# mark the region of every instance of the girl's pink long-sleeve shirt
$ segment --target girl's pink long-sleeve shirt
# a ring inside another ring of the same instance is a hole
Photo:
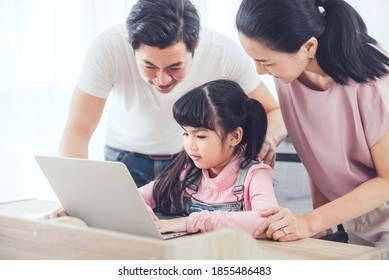
[[[226,212],[216,211],[212,212],[206,211],[191,213],[188,218],[187,225],[187,231],[192,233],[200,231],[203,232],[224,228],[233,228],[243,230],[253,234],[258,227],[265,220],[260,215],[261,211],[270,206],[278,206],[272,183],[273,173],[271,167],[265,164],[260,163],[252,166],[249,170],[245,179],[244,187],[245,185],[244,198],[246,211],[236,212]],[[207,170],[203,170],[203,175],[196,194],[191,189],[187,188],[187,193],[193,193],[193,198],[202,202],[210,204],[219,204],[231,202],[236,202],[237,198],[233,193],[233,188],[236,183],[240,165],[243,160],[242,156],[235,156],[231,161],[221,172],[216,178],[210,178]],[[140,188],[139,190],[146,204],[152,208],[156,207],[155,206],[152,193],[154,181]]]

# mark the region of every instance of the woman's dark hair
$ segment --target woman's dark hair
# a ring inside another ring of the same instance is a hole
[[[235,152],[241,152],[245,159],[242,163],[241,167],[245,167],[251,160],[255,160],[265,138],[267,127],[267,117],[266,112],[261,104],[256,100],[248,97],[238,83],[228,80],[216,80],[204,84],[191,90],[176,101],[173,107],[173,115],[178,124],[182,126],[188,126],[198,128],[204,128],[218,132],[223,142],[228,134],[240,126],[243,131],[243,137]],[[201,169],[197,168],[190,157],[183,150],[175,162],[160,174],[156,179],[153,191],[153,195],[157,210],[162,213],[167,214],[176,214],[181,215],[185,214],[181,200],[182,194],[186,187],[203,173]],[[185,178],[181,178],[182,172],[186,168]]]
[[[318,38],[318,47],[316,55],[318,63],[322,70],[336,82],[343,85],[347,84],[349,78],[359,83],[364,83],[381,77],[388,74],[389,58],[378,49],[376,40],[368,35],[366,25],[356,10],[343,0],[243,0],[236,16],[236,23],[238,31],[246,36],[264,44],[271,49],[279,52],[296,53],[304,43],[312,37]]]
[[[157,47],[163,49],[171,46],[182,40],[185,44],[189,52],[193,53],[199,38],[200,26],[200,17],[194,5],[188,0],[139,0],[133,7],[128,15],[126,23],[129,41],[133,49],[137,50],[141,43],[153,47]]]

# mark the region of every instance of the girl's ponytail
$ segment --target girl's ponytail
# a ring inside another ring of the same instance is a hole
[[[265,139],[267,128],[267,115],[265,110],[261,103],[256,100],[251,98],[247,98],[243,103],[242,109],[245,117],[243,131],[242,145],[244,145],[244,156],[246,160],[243,164],[248,164],[251,160],[255,160],[262,146]]]

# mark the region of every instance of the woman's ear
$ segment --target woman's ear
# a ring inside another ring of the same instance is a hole
[[[314,37],[312,37],[306,41],[303,45],[303,46],[308,58],[314,58],[316,54],[318,45],[318,42],[316,38]]]
[[[243,136],[243,129],[241,127],[237,127],[235,130],[229,133],[229,137],[228,139],[230,147],[234,147],[238,145],[241,141]]]

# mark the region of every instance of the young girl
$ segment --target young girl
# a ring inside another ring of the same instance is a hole
[[[174,118],[183,129],[184,150],[179,155],[175,163],[162,172],[155,181],[144,186],[139,189],[146,203],[158,213],[179,215],[184,217],[170,220],[159,220],[155,216],[155,222],[161,232],[176,232],[181,231],[196,232],[200,231],[204,232],[222,228],[234,228],[241,229],[253,234],[256,229],[265,219],[260,217],[260,212],[270,206],[276,206],[277,203],[272,184],[272,169],[268,165],[254,161],[263,143],[267,128],[267,119],[265,110],[258,101],[248,98],[240,86],[235,82],[227,80],[216,80],[205,84],[192,90],[180,98],[174,105],[173,110]]]
[[[256,236],[268,235],[267,237],[282,241],[294,240],[328,232],[331,227],[342,223],[346,229],[351,243],[383,247],[389,249],[389,58],[375,40],[367,34],[366,26],[359,14],[343,0],[243,0],[239,9],[236,20],[240,40],[245,50],[254,60],[259,74],[270,74],[274,76],[281,109],[289,135],[310,176],[314,210],[303,215],[297,215],[286,209],[277,207],[268,209],[263,215],[271,215],[268,220],[259,227]]]

